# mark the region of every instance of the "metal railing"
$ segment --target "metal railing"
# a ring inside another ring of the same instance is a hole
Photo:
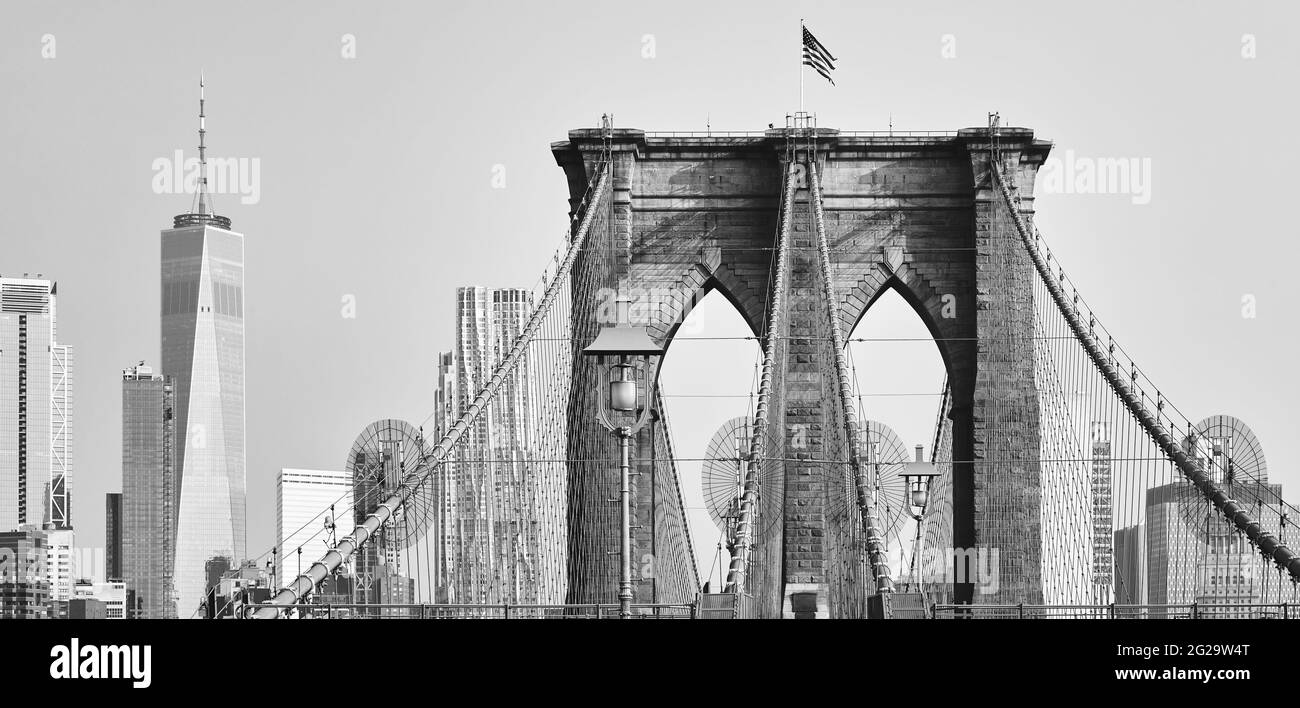
[[[1300,605],[1293,603],[1254,603],[1226,604],[1193,602],[1161,604],[1056,605],[1010,604],[969,605],[963,604],[932,604],[929,616],[936,619],[1189,619],[1202,620],[1225,619],[1300,619]],[[619,603],[557,604],[443,604],[321,603],[288,605],[276,608],[288,619],[619,619]],[[699,601],[690,603],[652,603],[632,605],[632,619],[696,619],[700,617]],[[242,608],[241,617],[247,617],[266,605],[249,605]]]
[[[1204,603],[1172,603],[1166,604],[1054,605],[1007,604],[993,605],[933,604],[931,616],[938,619],[1216,619],[1300,619],[1300,606],[1286,603],[1252,603],[1230,604]]]
[[[703,138],[714,137],[734,137],[757,138],[765,137],[767,131],[760,130],[754,131],[729,131],[708,130],[704,131],[654,131],[645,133],[645,138],[699,137]]]
[[[839,131],[838,135],[842,137],[894,137],[917,138],[958,138],[958,131],[944,130],[909,130],[905,131],[897,130],[877,130],[875,131]]]
[[[776,127],[766,130],[730,131],[711,130],[701,131],[648,131],[644,133],[646,138],[708,138],[712,137],[731,138],[763,138],[770,134],[783,132],[785,127]],[[926,138],[954,138],[958,136],[957,131],[925,130],[876,130],[874,131],[836,131],[835,135],[843,137]]]
[[[307,603],[279,606],[283,618],[292,619],[591,619],[618,619],[620,605],[616,603],[602,604],[462,604]],[[698,603],[682,604],[657,603],[647,604],[633,604],[631,619],[694,619],[698,617]],[[260,609],[265,605],[255,605],[245,608],[247,614]]]

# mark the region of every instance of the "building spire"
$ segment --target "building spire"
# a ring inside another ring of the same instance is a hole
[[[199,178],[196,198],[198,203],[194,213],[205,215],[214,214],[211,204],[211,200],[208,193],[205,137],[206,133],[205,120],[205,83],[204,74],[201,68],[200,76],[199,123],[198,135],[199,139],[198,149],[199,161]]]
[[[199,93],[198,138],[199,173],[195,195],[190,213],[178,215],[174,218],[174,229],[202,224],[208,224],[227,229],[231,228],[229,218],[217,215],[214,208],[212,196],[209,189],[206,155],[206,102],[205,89],[206,83],[204,73],[200,71]]]

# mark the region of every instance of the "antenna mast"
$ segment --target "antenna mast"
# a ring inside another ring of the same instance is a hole
[[[200,80],[199,140],[198,150],[200,171],[198,184],[196,213],[204,215],[210,215],[215,214],[211,207],[208,191],[208,173],[206,165],[206,153],[205,138],[206,134],[205,117],[205,82],[204,75],[201,69]]]

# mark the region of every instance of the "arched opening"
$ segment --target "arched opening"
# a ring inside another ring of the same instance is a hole
[[[861,428],[872,422],[872,433],[866,442],[877,447],[866,451],[867,459],[880,466],[882,483],[890,488],[882,490],[880,509],[893,576],[898,581],[909,577],[917,527],[905,505],[906,490],[902,488],[901,465],[913,459],[915,445],[924,446],[924,460],[931,460],[946,379],[947,369],[936,337],[914,307],[893,287],[887,287],[870,305],[847,338],[847,353],[854,400]]]
[[[710,443],[728,436],[720,431],[737,418],[753,418],[757,388],[756,378],[761,349],[749,325],[726,295],[715,286],[694,306],[673,333],[657,378],[670,428],[689,529],[701,583],[708,583],[712,592],[721,592],[730,560],[722,529],[716,519],[724,511],[718,508],[726,494],[715,473],[712,489],[706,480],[705,461],[710,457]]]

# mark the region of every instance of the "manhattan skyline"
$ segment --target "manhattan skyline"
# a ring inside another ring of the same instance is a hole
[[[774,5],[736,27],[722,9],[698,8],[695,21],[594,16],[560,22],[546,10],[521,8],[514,22],[494,28],[491,12],[407,7],[400,18],[343,5],[306,15],[289,6],[265,9],[263,28],[244,27],[237,3],[193,34],[173,37],[197,6],[125,9],[111,36],[98,33],[108,9],[59,18],[22,11],[0,33],[7,72],[0,84],[15,100],[3,123],[17,166],[0,184],[27,205],[0,216],[0,274],[40,273],[61,283],[60,336],[79,350],[74,516],[80,546],[102,545],[103,493],[120,488],[120,371],[137,359],[159,360],[157,228],[192,203],[190,193],[155,193],[155,161],[181,149],[192,158],[195,82],[202,66],[209,88],[210,150],[217,156],[260,161],[259,194],[215,193],[216,208],[247,232],[249,555],[272,546],[276,473],[283,467],[334,469],[357,432],[371,420],[395,416],[431,428],[437,353],[451,346],[453,291],[458,286],[528,287],[565,230],[565,182],[546,145],[612,111],[619,126],[659,130],[760,129],[793,109],[797,64],[771,47],[788,45],[796,10]],[[840,26],[820,33],[844,55],[836,89],[808,86],[808,105],[828,128],[887,129],[952,129],[982,124],[984,115],[954,106],[984,106],[1083,156],[1152,159],[1151,201],[1140,205],[1122,195],[1040,194],[1037,220],[1093,307],[1192,419],[1227,411],[1249,422],[1269,452],[1289,441],[1288,410],[1300,386],[1282,373],[1295,344],[1286,264],[1297,248],[1277,230],[1287,201],[1283,173],[1300,148],[1284,139],[1293,98],[1279,94],[1297,50],[1270,35],[1287,10],[1194,11],[1176,36],[1165,31],[1158,11],[1105,29],[1085,11],[1070,19],[1079,34],[1059,35],[1062,21],[1021,13],[992,39],[978,31],[983,13],[953,5],[943,21],[886,8],[842,9]],[[697,411],[672,409],[678,447],[691,457],[703,448],[687,436],[745,411],[715,406]],[[664,384],[671,394],[748,392],[748,368],[737,391],[711,381],[727,355],[712,351],[713,366]],[[588,67],[600,89],[575,89],[569,101],[546,100],[549,91],[584,83],[555,75],[556,67],[580,65],[594,40],[602,58]],[[888,411],[871,415],[898,429],[908,444],[925,443],[925,410]],[[710,300],[700,308],[708,334],[736,335],[733,315]],[[436,73],[469,48],[470,35],[489,45],[484,61]],[[736,79],[720,98],[699,67]],[[1253,207],[1206,212],[1201,205],[1211,189],[1222,202]],[[1260,37],[1259,59],[1239,55],[1245,33]],[[39,39],[47,32],[58,38],[56,58],[42,59]],[[903,387],[906,394],[940,386],[942,373]],[[1090,37],[1103,33],[1128,51],[1101,51]],[[940,39],[949,32],[958,40],[956,57],[943,59]],[[1274,479],[1294,490],[1298,473],[1279,469]],[[1245,294],[1259,304],[1255,319],[1241,316]],[[355,38],[355,58],[343,58],[344,34]],[[654,57],[643,57],[645,34],[655,37]],[[1227,99],[1205,104],[1203,85]]]

